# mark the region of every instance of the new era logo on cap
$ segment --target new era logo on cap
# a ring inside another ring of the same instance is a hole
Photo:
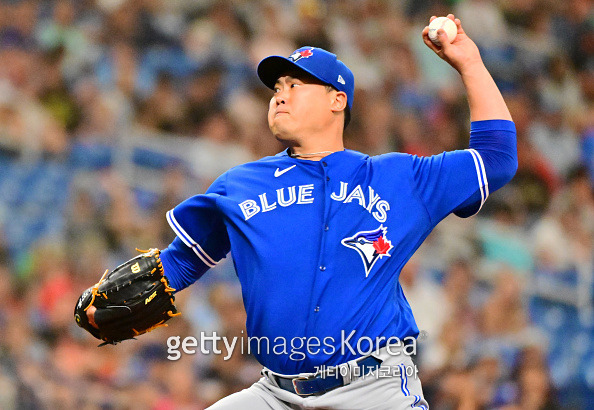
[[[268,88],[273,89],[277,80],[285,73],[293,71],[297,68],[313,76],[323,82],[346,94],[349,108],[352,109],[353,98],[354,94],[354,78],[353,74],[349,68],[333,54],[323,49],[309,46],[299,48],[288,57],[278,56],[271,56],[262,60],[258,66],[257,72],[259,77]]]

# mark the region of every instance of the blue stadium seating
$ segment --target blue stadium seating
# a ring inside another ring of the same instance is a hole
[[[71,177],[70,167],[62,163],[43,161],[32,163],[3,158],[1,162],[2,168],[0,175],[0,205],[8,211],[2,222],[2,226],[9,250],[14,256],[24,252],[39,238],[62,233],[64,225],[64,213],[68,198],[69,185]]]
[[[563,404],[568,406],[581,405],[582,399],[587,403],[593,403],[589,400],[594,399],[594,329],[581,323],[579,319],[579,312],[577,307],[549,300],[542,297],[532,297],[529,304],[529,312],[532,323],[544,331],[549,336],[549,344],[548,359],[552,380],[556,388],[565,393],[560,396]]]

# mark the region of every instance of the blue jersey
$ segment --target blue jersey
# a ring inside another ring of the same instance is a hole
[[[336,152],[317,162],[293,158],[285,152],[233,168],[218,178],[205,194],[197,195],[181,203],[167,214],[167,219],[177,235],[199,258],[205,269],[196,269],[196,278],[182,279],[175,269],[165,271],[173,287],[182,289],[231,252],[242,290],[247,319],[247,334],[259,344],[264,340],[270,347],[252,345],[252,352],[263,365],[276,372],[290,374],[313,371],[316,366],[340,364],[360,356],[358,352],[390,337],[416,337],[419,332],[410,307],[398,281],[401,269],[439,221],[454,211],[466,216],[478,211],[489,195],[489,186],[482,157],[477,151],[470,149],[443,153],[429,158],[393,153],[371,157],[351,150]],[[311,349],[290,342],[304,337],[319,342],[319,347]],[[350,346],[360,346],[355,352],[344,348],[343,343],[346,337]],[[283,339],[287,345],[285,352],[280,344]]]

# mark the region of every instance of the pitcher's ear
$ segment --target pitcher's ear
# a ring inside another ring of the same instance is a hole
[[[336,93],[331,107],[333,111],[340,111],[344,110],[347,106],[347,97],[346,93],[341,91],[337,91]]]

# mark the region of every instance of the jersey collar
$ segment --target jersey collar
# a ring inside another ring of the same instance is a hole
[[[324,157],[321,161],[333,162],[337,160],[365,160],[369,155],[353,150],[345,149],[344,150],[335,152]],[[281,157],[287,157],[293,159],[297,161],[305,161],[303,159],[294,158],[290,157],[289,152],[289,148],[287,148],[274,156]],[[311,161],[305,160],[306,161],[314,163],[318,161]]]

